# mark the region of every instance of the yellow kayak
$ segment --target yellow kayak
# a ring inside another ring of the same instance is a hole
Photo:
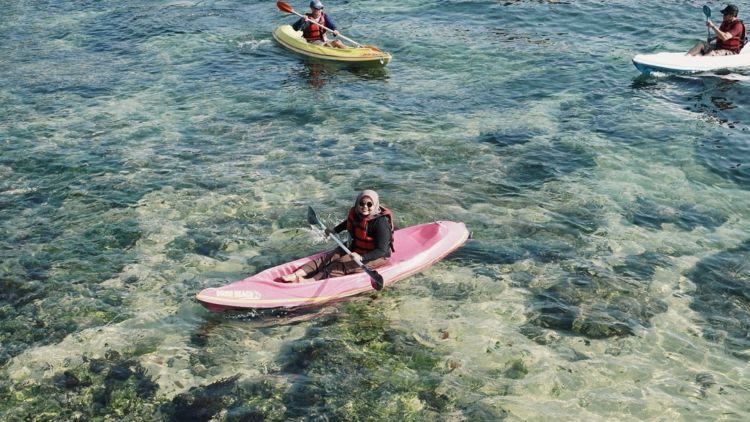
[[[390,62],[392,55],[386,52],[367,47],[348,48],[340,49],[321,46],[308,43],[303,37],[301,31],[295,31],[291,25],[281,25],[274,30],[273,35],[277,42],[287,49],[304,56],[324,60],[342,63],[351,63],[358,64],[379,65],[384,66]]]

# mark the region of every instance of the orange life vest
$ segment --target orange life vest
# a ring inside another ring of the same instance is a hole
[[[326,26],[326,20],[325,16],[323,12],[321,12],[320,19],[317,21],[321,24],[319,25],[313,22],[308,22],[308,24],[303,27],[303,37],[308,41],[324,41],[324,37],[325,29],[320,26]],[[308,13],[306,15],[312,19],[312,14]]]
[[[367,227],[369,222],[374,221],[364,218],[357,221],[357,215],[353,206],[349,211],[347,219],[347,229],[352,240],[351,250],[361,255],[375,249],[375,239],[367,234]],[[381,210],[380,215],[374,219],[383,217],[387,217],[390,226],[391,236],[390,245],[391,251],[395,251],[393,244],[394,222],[394,218],[392,212],[388,209],[381,206]]]

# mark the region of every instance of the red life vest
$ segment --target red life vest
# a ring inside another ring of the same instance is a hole
[[[303,28],[303,36],[308,42],[313,41],[324,41],[324,37],[325,29],[320,26],[327,26],[325,16],[323,12],[321,12],[320,19],[317,21],[321,24],[319,25],[313,22],[308,22]],[[306,15],[311,18],[313,18],[312,14],[308,13]]]
[[[352,241],[351,250],[361,255],[375,249],[375,239],[367,234],[367,227],[369,222],[375,220],[370,220],[363,218],[357,221],[357,215],[355,210],[352,206],[349,211],[347,219],[347,230],[350,234]],[[394,219],[392,212],[388,209],[381,206],[381,210],[380,215],[376,218],[387,217],[390,226],[391,236],[390,246],[392,252],[396,250],[393,248]]]
[[[744,23],[740,20],[736,20],[727,25],[723,21],[720,26],[719,30],[723,32],[727,32],[736,24],[741,25],[742,31],[739,37],[732,37],[731,39],[724,41],[717,39],[717,49],[724,49],[732,51],[735,53],[739,53],[743,46],[744,41],[746,36]]]

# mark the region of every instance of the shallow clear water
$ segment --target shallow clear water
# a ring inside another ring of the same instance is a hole
[[[20,2],[4,5],[0,37],[0,411],[1,419],[78,420],[101,418],[197,420],[298,419],[581,420],[747,420],[750,377],[750,153],[749,73],[674,77],[641,77],[629,61],[636,53],[686,49],[705,36],[700,2],[570,1],[379,1],[326,4],[346,35],[393,52],[395,60],[384,69],[350,69],[304,61],[275,46],[270,35],[275,26],[293,21],[268,2],[169,1]],[[307,204],[329,223],[339,221],[359,189],[375,188],[403,226],[439,219],[465,221],[474,236],[464,247],[430,269],[383,291],[303,312],[211,314],[194,301],[194,294],[329,246],[304,222]]]

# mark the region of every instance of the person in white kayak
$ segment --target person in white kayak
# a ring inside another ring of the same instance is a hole
[[[323,26],[332,30],[333,35],[338,36],[339,34],[335,23],[331,17],[323,12],[324,6],[320,0],[311,0],[310,5],[311,13],[307,13],[305,17],[300,19],[292,25],[293,29],[297,31],[301,30],[308,43],[330,47],[339,48],[347,48],[340,40],[329,40],[327,37],[327,31]]]
[[[715,40],[710,43],[701,41],[691,48],[687,54],[690,56],[702,55],[711,56],[722,56],[739,54],[746,41],[746,35],[745,26],[743,22],[737,18],[738,12],[738,7],[730,3],[721,11],[723,18],[721,25],[717,27],[709,18],[706,22],[706,26],[714,31],[716,36]]]

